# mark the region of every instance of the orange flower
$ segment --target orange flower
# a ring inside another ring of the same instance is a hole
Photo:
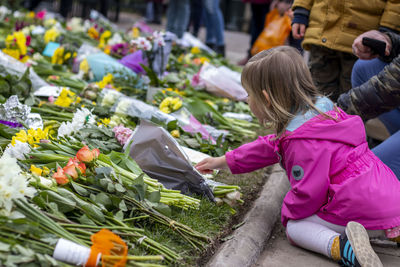
[[[85,174],[86,169],[86,165],[84,163],[80,163],[77,158],[70,158],[66,166],[66,167],[69,166],[75,166],[73,167],[78,168],[81,174]]]
[[[52,177],[56,180],[57,184],[62,185],[67,184],[69,181],[68,177],[65,174],[62,168],[59,167],[56,173],[54,173]]]
[[[63,168],[64,174],[71,176],[74,180],[78,177],[78,173],[76,169],[77,167],[74,165],[68,165]]]
[[[85,163],[89,163],[96,159],[97,159],[100,153],[99,149],[93,149],[92,151],[87,147],[89,146],[85,146],[79,150],[76,155],[76,158],[80,161]]]

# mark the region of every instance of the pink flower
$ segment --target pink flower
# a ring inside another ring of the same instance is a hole
[[[54,96],[49,96],[48,99],[49,102],[52,103],[55,101]]]
[[[28,35],[26,38],[26,46],[29,46],[31,42],[31,36]]]
[[[131,129],[127,128],[122,125],[118,125],[120,126],[115,126],[113,129],[114,134],[115,132],[115,137],[121,145],[125,145],[128,140],[132,134],[133,132]]]
[[[38,19],[43,20],[46,14],[46,10],[43,10],[37,13],[36,14],[36,18],[40,18]]]

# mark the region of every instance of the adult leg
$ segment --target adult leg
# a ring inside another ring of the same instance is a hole
[[[388,63],[384,62],[377,58],[370,60],[362,60],[358,59],[355,63],[352,70],[351,77],[351,81],[352,87],[357,87],[366,82],[372,77],[380,72]]]
[[[178,38],[182,38],[183,35],[187,28],[188,22],[189,24],[190,14],[190,0],[178,0],[177,9],[178,12],[176,22],[176,27],[177,33]]]
[[[373,153],[393,171],[398,179],[400,180],[400,148],[399,150],[400,144],[400,131],[398,131],[395,133],[383,142],[374,148],[372,150]]]
[[[167,16],[167,23],[166,30],[171,32],[177,35],[176,22],[177,17],[179,13],[178,6],[178,2],[181,0],[170,0],[168,5]]]
[[[215,49],[216,45],[216,36],[213,18],[213,13],[215,12],[213,8],[213,0],[204,0],[203,5],[204,3],[204,8],[206,31],[206,45],[213,49]]]
[[[146,8],[146,22],[151,23],[154,19],[154,2],[152,1],[147,1]]]
[[[315,45],[311,45],[310,49],[309,66],[313,81],[321,93],[331,98],[335,103],[337,99],[332,96],[336,96],[336,92],[340,91],[340,59],[337,51],[327,48],[320,46]]]

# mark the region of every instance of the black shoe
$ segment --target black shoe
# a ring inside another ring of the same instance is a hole
[[[222,55],[224,58],[225,56],[225,45],[221,45],[223,46],[216,46],[214,50],[217,54]]]
[[[383,267],[383,266],[379,258],[370,245],[368,233],[362,225],[356,222],[349,222],[346,227],[345,234],[340,235],[340,251],[341,259],[338,264],[342,266],[355,267]]]

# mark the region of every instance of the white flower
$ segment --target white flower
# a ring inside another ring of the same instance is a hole
[[[71,31],[76,33],[77,32],[84,32],[85,30],[85,29],[82,23],[82,19],[77,17],[72,17],[67,23],[67,28],[71,30]]]
[[[153,42],[154,44],[160,47],[165,46],[164,33],[160,31],[156,31],[154,32],[153,33],[154,40]]]
[[[77,109],[71,122],[63,122],[60,126],[58,130],[58,137],[67,136],[68,136],[80,130],[86,124],[96,124],[95,117],[87,108]]]
[[[107,90],[107,92],[104,96],[102,100],[102,101],[101,105],[107,107],[111,107],[116,101],[119,97],[121,95],[117,92],[112,90]]]
[[[26,177],[21,174],[21,170],[18,164],[17,165],[17,160],[5,152],[0,159],[0,214],[10,216],[12,212],[13,200],[26,197],[25,196],[31,197],[35,194],[36,190],[32,187],[30,187]]]
[[[58,137],[68,136],[72,134],[74,131],[74,130],[73,126],[71,122],[63,122],[60,126],[58,130]]]
[[[131,102],[127,99],[122,99],[118,104],[117,109],[116,107],[115,113],[119,113],[122,114],[127,115],[129,106],[131,105]]]
[[[10,144],[7,146],[5,151],[4,154],[7,154],[14,158],[21,160],[24,160],[25,158],[25,154],[27,154],[31,152],[31,150],[28,143],[24,143],[19,141],[20,140],[16,140],[16,142],[14,146]]]
[[[132,44],[136,44],[139,49],[142,49],[146,51],[151,51],[152,47],[152,45],[150,41],[143,37],[140,37],[135,40],[132,40]]]
[[[119,33],[115,33],[108,41],[107,44],[112,46],[113,45],[121,43],[123,43],[123,40],[120,34]]]

